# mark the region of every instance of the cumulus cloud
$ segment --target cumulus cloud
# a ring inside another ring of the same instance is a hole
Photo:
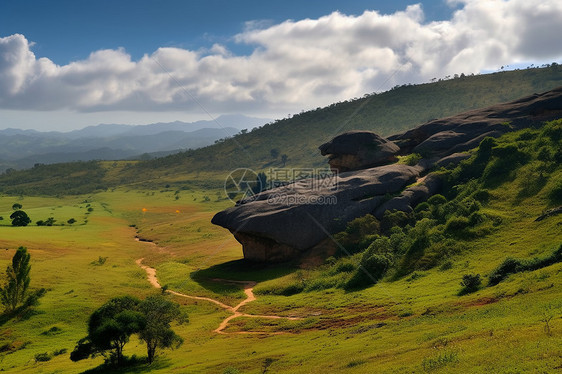
[[[252,22],[239,34],[234,37],[235,42],[253,47],[253,53],[243,56],[234,55],[223,45],[216,44],[205,50],[194,51],[178,48],[162,48],[134,62],[124,49],[94,51],[87,59],[60,66],[45,58],[36,58],[31,45],[24,35],[17,34],[0,38],[0,108],[12,109],[96,111],[119,110],[153,111],[186,110],[201,106],[212,112],[255,112],[286,113],[317,106],[406,83],[416,83],[456,73],[473,73],[520,61],[559,59],[562,53],[562,2],[558,0],[448,0],[460,8],[447,21],[425,22],[422,5],[412,5],[401,11],[386,15],[371,10],[355,17],[337,12],[316,19],[290,20],[274,25]]]

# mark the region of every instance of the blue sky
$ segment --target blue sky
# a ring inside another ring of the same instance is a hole
[[[5,36],[17,33],[22,34],[35,43],[33,50],[37,57],[47,57],[57,64],[66,64],[73,61],[87,58],[92,51],[103,49],[114,49],[123,47],[135,60],[164,46],[194,49],[209,47],[215,43],[227,44],[234,52],[241,54],[251,53],[252,47],[232,42],[232,36],[243,31],[247,22],[256,21],[269,25],[292,19],[318,18],[337,10],[350,15],[359,15],[368,9],[387,14],[404,9],[416,1],[345,1],[323,0],[303,1],[287,0],[283,1],[177,0],[158,1],[140,0],[98,0],[94,1],[68,0],[47,1],[41,0],[3,1],[0,7],[0,35]],[[428,20],[449,18],[454,9],[442,0],[424,2],[423,8]]]
[[[497,70],[501,65],[520,66],[556,61],[562,59],[562,3],[558,0],[467,0],[403,1],[145,1],[78,1],[38,1],[20,0],[0,2],[0,127],[69,130],[99,123],[125,123],[138,124],[178,120],[190,121],[233,113],[268,118],[277,118],[372,92],[384,91],[397,84],[419,83],[457,73],[477,73]]]

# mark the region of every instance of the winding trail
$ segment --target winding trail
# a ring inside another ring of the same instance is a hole
[[[213,303],[223,309],[232,313],[232,315],[225,318],[213,332],[224,335],[231,334],[267,334],[272,335],[285,334],[285,332],[254,332],[244,331],[229,333],[224,331],[231,320],[240,317],[273,319],[302,320],[300,317],[287,317],[272,315],[257,315],[244,313],[237,311],[243,306],[257,299],[252,291],[257,283],[253,281],[240,281],[221,279],[211,279],[214,281],[226,283],[237,284],[243,286],[246,298],[234,307],[225,304],[218,300],[206,297],[196,296],[185,294],[172,290],[165,291],[176,296],[197,300],[201,300]],[[146,271],[148,280],[152,286],[158,289],[162,288],[156,276],[156,269],[143,264],[144,257],[135,261],[138,266]]]

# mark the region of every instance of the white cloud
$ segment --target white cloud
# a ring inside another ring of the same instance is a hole
[[[148,111],[168,111],[191,110],[202,104],[209,112],[290,113],[388,88],[397,84],[421,82],[456,73],[472,73],[522,61],[558,59],[562,56],[562,4],[559,0],[448,0],[460,7],[448,21],[424,22],[423,6],[417,4],[390,15],[367,11],[356,17],[335,12],[318,19],[290,20],[274,25],[252,22],[234,40],[255,48],[249,56],[234,56],[225,46],[217,44],[204,51],[192,51],[179,48],[161,48],[135,62],[123,49],[94,51],[87,59],[60,66],[45,58],[37,59],[31,49],[31,43],[21,34],[0,38],[0,108],[30,110],[70,110],[86,112],[115,110]]]

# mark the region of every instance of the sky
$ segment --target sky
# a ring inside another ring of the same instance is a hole
[[[224,114],[243,114],[256,117],[277,118],[408,83],[421,83],[449,75],[497,71],[502,66],[522,66],[562,61],[562,0],[523,0],[345,1],[245,1],[113,0],[5,1],[0,1],[0,128],[12,128],[66,131],[100,123],[146,124],[156,122],[209,120]]]

